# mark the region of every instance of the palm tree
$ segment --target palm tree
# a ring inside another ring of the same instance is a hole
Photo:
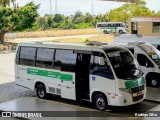
[[[0,7],[5,7],[9,6],[10,8],[11,3],[14,5],[15,0],[0,0]]]

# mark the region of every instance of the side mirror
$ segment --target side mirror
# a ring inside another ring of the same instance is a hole
[[[104,58],[103,57],[99,57],[99,65],[105,65]]]

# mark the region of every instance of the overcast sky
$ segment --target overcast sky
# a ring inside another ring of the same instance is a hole
[[[92,0],[57,0],[58,4],[58,13],[66,15],[73,15],[75,12],[76,11],[80,10],[81,11],[84,13],[88,12],[92,13],[91,6],[92,6],[91,2]],[[96,0],[93,0],[94,3],[94,14],[106,13],[107,12],[111,9],[113,9],[121,6],[125,3],[116,2],[112,2]],[[40,9],[38,10],[39,14],[43,16],[45,14],[50,14],[50,0],[17,0],[19,6],[22,6],[29,2],[33,1],[37,4],[41,3]],[[160,10],[160,0],[146,0],[147,4],[147,8],[148,7],[152,10],[156,11],[156,12]],[[55,14],[55,0],[51,0],[52,2],[52,14]]]

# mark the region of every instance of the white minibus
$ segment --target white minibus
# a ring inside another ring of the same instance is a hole
[[[160,51],[155,48],[155,47],[148,43],[144,42],[140,42],[136,41],[138,42],[121,43],[113,43],[112,45],[114,44],[118,45],[122,45],[124,47],[128,48],[133,54],[137,60],[139,64],[141,69],[144,74],[147,86],[152,87],[160,87]]]
[[[122,22],[99,22],[99,24],[98,22],[96,26],[97,32],[101,32],[105,34],[112,33],[120,33],[118,34],[128,33],[128,28],[126,24]]]
[[[134,57],[128,49],[124,47],[110,45],[106,45],[93,43],[84,44],[62,43],[43,43],[29,42],[27,43],[20,43],[17,48],[16,52],[15,65],[15,74],[16,84],[30,89],[36,91],[37,96],[40,98],[45,98],[49,94],[59,95],[63,98],[74,100],[86,100],[91,102],[99,110],[105,110],[108,105],[117,106],[126,106],[138,103],[144,100],[146,91],[146,86],[145,80],[143,76],[143,72],[138,68],[138,63]]]
[[[113,40],[114,43],[121,43],[136,42],[137,41],[146,42],[152,45],[159,50],[160,50],[160,37],[150,36],[145,36],[137,34],[122,34],[122,35],[115,37]]]

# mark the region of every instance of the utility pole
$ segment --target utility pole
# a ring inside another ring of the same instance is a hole
[[[50,0],[50,15],[52,15],[52,1]]]
[[[93,16],[94,14],[94,5],[93,0],[91,0],[91,12]]]
[[[55,14],[58,14],[58,5],[57,0],[55,0]]]

